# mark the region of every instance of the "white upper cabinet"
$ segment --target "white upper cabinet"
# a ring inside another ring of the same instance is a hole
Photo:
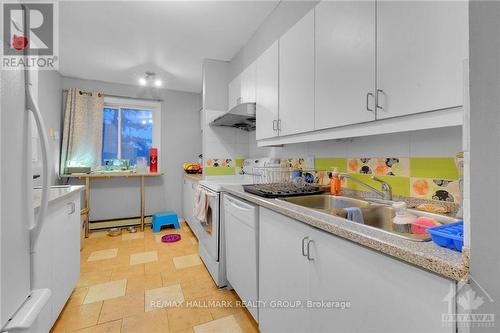
[[[463,60],[468,58],[468,1],[379,1],[377,5],[377,87],[379,91],[379,107],[377,111],[377,119],[399,116],[459,106],[463,105]]]
[[[299,21],[288,31],[283,35],[279,42],[279,111],[280,123],[279,125],[280,135],[286,135],[300,133],[310,131],[314,129],[314,10],[312,10]]]
[[[244,103],[255,102],[256,90],[256,67],[255,63],[254,62],[228,84],[228,110],[239,104]]]
[[[255,102],[256,94],[256,67],[254,62],[244,70],[241,74],[241,98],[240,103],[250,103]]]
[[[279,114],[278,103],[278,85],[279,79],[278,66],[278,40],[256,60],[256,136],[257,140],[274,137],[278,135],[277,124]]]
[[[241,97],[241,74],[240,74],[231,81],[228,85],[228,111],[232,108],[237,105]]]
[[[315,129],[321,129],[353,124],[375,120],[375,100],[374,96],[375,90],[375,1],[323,1],[316,6],[315,11],[316,60],[315,115]]]

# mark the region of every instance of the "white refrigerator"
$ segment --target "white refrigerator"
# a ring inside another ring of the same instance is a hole
[[[1,85],[0,122],[0,279],[0,332],[8,331],[39,332],[36,327],[38,316],[50,298],[51,293],[49,289],[33,289],[32,249],[43,226],[43,220],[47,207],[48,186],[50,181],[49,176],[48,139],[33,92],[37,89],[37,76],[23,70],[2,70],[0,74]],[[36,219],[34,215],[32,199],[32,121],[30,117],[34,117],[42,149],[42,204]]]

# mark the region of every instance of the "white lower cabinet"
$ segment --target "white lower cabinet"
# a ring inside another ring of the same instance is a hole
[[[259,285],[260,299],[268,304],[260,309],[260,328],[262,332],[448,332],[455,332],[455,326],[443,325],[442,315],[454,310],[454,300],[447,302],[450,293],[455,291],[456,283],[348,241],[266,209],[260,208],[260,242]],[[270,306],[270,302],[284,301],[302,301],[303,307],[295,309]],[[338,308],[329,307],[338,304]]]
[[[183,186],[183,217],[186,222],[189,226],[197,238],[199,238],[199,234],[201,226],[198,222],[194,220],[193,216],[194,204],[194,196],[195,190],[198,184],[198,182],[194,180],[184,177]]]
[[[266,304],[259,309],[259,327],[262,332],[308,332],[310,327],[307,309],[302,308],[284,307],[285,302],[294,302],[298,300],[306,300],[309,295],[309,285],[308,260],[303,255],[302,245],[309,229],[305,224],[294,222],[289,218],[260,207],[259,230],[259,300]]]
[[[51,298],[40,314],[37,323],[37,332],[48,332],[55,322],[76,285],[80,275],[80,199],[79,192],[70,198],[50,205],[33,254],[33,289],[47,288],[51,290]]]

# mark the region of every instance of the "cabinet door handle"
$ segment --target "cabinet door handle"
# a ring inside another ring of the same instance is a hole
[[[374,98],[374,94],[370,92],[366,94],[366,110],[370,112],[371,112],[375,111],[369,107],[369,103],[370,97]]]
[[[70,208],[69,213],[68,211],[68,215],[70,215],[74,213],[75,213],[76,207],[75,208],[75,203],[73,202],[71,202],[67,204]]]
[[[381,89],[377,89],[376,98],[376,108],[381,110],[384,111],[385,111],[383,107],[381,106],[379,102],[380,100],[380,94],[383,94],[385,97],[385,92],[382,90]]]
[[[307,236],[302,239],[302,255],[306,257],[307,255],[308,257],[308,253],[306,253],[306,244],[305,244],[309,239],[309,237]]]
[[[308,240],[307,245],[307,258],[309,261],[313,261],[314,259],[310,254],[310,244],[315,242],[312,240]]]
[[[273,120],[273,131],[277,131],[277,120]]]
[[[277,122],[278,125],[277,128],[278,131],[281,131],[281,120],[280,118]]]

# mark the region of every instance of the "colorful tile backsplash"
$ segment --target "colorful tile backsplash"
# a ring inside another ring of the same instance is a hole
[[[328,158],[314,158],[314,166],[309,166],[306,158],[282,158],[280,162],[281,166],[303,169],[314,169],[315,171],[308,170],[317,182],[323,185],[329,185],[329,173],[336,167],[340,173],[347,173],[377,188],[381,185],[369,178],[374,175],[387,182],[392,186],[393,194],[424,199],[461,203],[461,193],[459,185],[459,174],[454,157],[382,157],[358,158],[328,157]],[[240,172],[244,159],[234,159],[213,158],[205,161],[204,175],[233,175]],[[343,186],[352,189],[367,191],[364,187],[352,181],[343,181]]]
[[[408,196],[424,199],[444,201],[457,203],[461,203],[461,194],[459,186],[459,176],[454,157],[426,158],[390,157],[374,157],[370,158],[320,158],[316,159],[316,169],[332,170],[333,167],[337,167],[341,173],[344,170],[352,176],[357,178],[377,188],[381,185],[370,179],[370,175],[375,175],[390,184],[393,190],[393,195]],[[348,180],[346,184],[347,188],[366,191],[362,186],[354,182]],[[325,184],[325,179],[320,182]]]
[[[390,157],[388,158],[357,158],[348,160],[348,173],[356,173],[373,175],[382,176],[393,176],[410,177],[409,165],[410,166],[409,158],[400,158]]]
[[[214,158],[210,158],[205,161],[205,166],[203,171],[205,175],[213,176],[228,175],[234,175],[236,171],[236,162],[232,159]]]

